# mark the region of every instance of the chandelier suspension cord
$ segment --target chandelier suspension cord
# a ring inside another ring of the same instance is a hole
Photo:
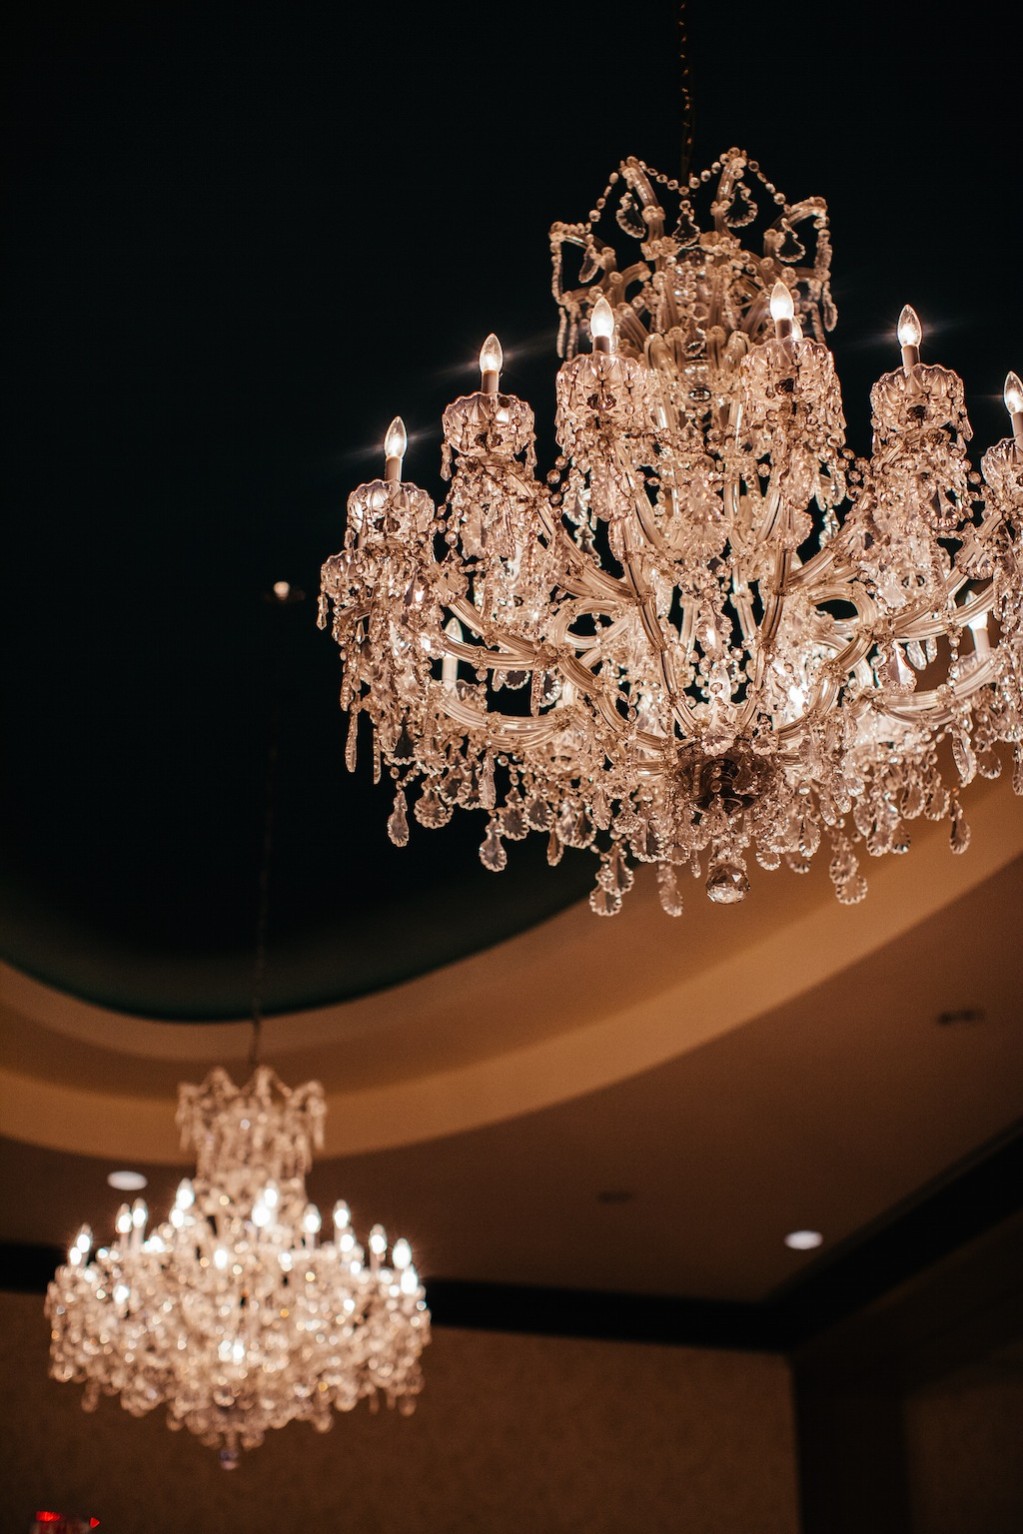
[[[267,731],[267,748],[264,781],[263,819],[257,880],[256,925],[250,1001],[252,1030],[249,1054],[249,1065],[253,1070],[259,1062],[263,1016],[263,1004],[270,898],[270,880],[273,853],[280,738],[281,694],[283,672],[281,636],[279,629],[275,635],[276,648]],[[274,606],[284,605],[285,600],[274,596],[270,599]]]
[[[682,139],[681,178],[683,182],[688,179],[691,167],[695,118],[692,92],[689,39],[687,21],[686,0],[680,0],[678,11],[678,28],[681,72],[680,77],[683,135]]]

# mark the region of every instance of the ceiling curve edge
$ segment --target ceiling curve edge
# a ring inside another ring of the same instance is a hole
[[[725,909],[709,905],[698,886],[680,923],[661,916],[651,881],[638,886],[627,909],[611,923],[597,918],[582,904],[495,947],[387,991],[342,1004],[268,1019],[263,1028],[263,1055],[291,1083],[313,1074],[325,1082],[328,1109],[325,1156],[340,1156],[408,1145],[497,1123],[590,1093],[656,1067],[797,997],[979,887],[1023,853],[1023,815],[1005,780],[984,787],[971,804],[972,843],[965,857],[950,856],[944,823],[924,828],[908,856],[869,867],[870,895],[852,909],[836,902],[826,878],[762,875],[744,906]],[[246,1022],[204,1025],[161,1023],[121,1015],[81,1002],[0,964],[0,1109],[7,1136],[55,1150],[184,1165],[174,1125],[175,1084],[221,1063],[236,1075],[245,1072],[250,1033]]]

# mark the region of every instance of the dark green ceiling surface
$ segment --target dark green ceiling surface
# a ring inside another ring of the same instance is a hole
[[[275,696],[281,717],[265,998],[268,1010],[307,1006],[374,990],[500,940],[584,895],[592,860],[578,855],[551,874],[541,840],[511,848],[508,872],[493,877],[478,864],[479,814],[394,850],[386,840],[387,790],[343,769],[336,652],[314,625],[313,600],[276,612],[262,595],[280,577],[314,592],[320,561],[338,546],[346,491],[375,472],[383,429],[400,410],[412,434],[407,473],[437,495],[440,409],[475,383],[474,354],[491,328],[506,345],[506,385],[533,402],[549,459],[556,319],[549,291],[548,224],[584,215],[620,157],[634,152],[674,173],[680,138],[673,6],[649,0],[622,9],[612,29],[575,5],[496,13],[459,0],[441,7],[178,3],[41,6],[18,0],[7,11],[5,96],[10,167],[3,333],[6,364],[2,845],[0,849],[0,941],[5,958],[68,992],[151,1017],[244,1017],[249,1005],[267,740]],[[1017,53],[1001,5],[976,4],[956,35],[909,4],[784,11],[771,27],[760,4],[690,3],[697,164],[743,143],[791,198],[822,193],[832,205],[839,326],[834,342],[855,447],[868,447],[868,386],[898,359],[892,328],[903,302],[913,302],[925,323],[924,355],[961,371],[981,448],[1006,432],[999,392],[1007,367],[1023,368],[1023,320],[1016,295],[1021,219],[1015,146]],[[684,927],[665,922],[665,941],[685,946]]]

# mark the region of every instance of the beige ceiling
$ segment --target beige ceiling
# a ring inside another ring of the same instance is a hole
[[[826,1233],[825,1254],[852,1240],[1009,1132],[1023,1114],[1023,1030],[1018,999],[1023,968],[1018,915],[1023,887],[1023,814],[1005,784],[987,785],[969,805],[974,841],[964,858],[949,855],[944,827],[928,828],[907,857],[870,866],[871,896],[852,910],[835,903],[825,876],[761,875],[743,908],[713,908],[694,884],[681,922],[662,917],[650,887],[639,888],[622,918],[601,922],[583,906],[497,948],[389,992],[331,1009],[272,1021],[265,1054],[292,1083],[314,1072],[329,1086],[328,1140],[311,1187],[325,1205],[344,1195],[365,1222],[379,1218],[414,1239],[427,1275],[742,1300],[759,1300],[816,1259],[784,1248],[784,1232],[809,1225]],[[161,1209],[180,1172],[173,1127],[174,1085],[218,1061],[242,1069],[247,1027],[152,1024],[89,1008],[8,970],[4,975],[0,1065],[6,1134],[0,1170],[5,1239],[63,1242],[84,1217],[103,1230],[117,1201],[104,1179],[115,1162],[148,1171],[153,1210]],[[939,1013],[966,1008],[984,1013],[975,1023],[941,1026]]]

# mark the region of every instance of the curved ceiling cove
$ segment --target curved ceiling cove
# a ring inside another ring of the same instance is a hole
[[[871,897],[851,910],[836,903],[825,873],[778,879],[760,878],[743,907],[721,908],[699,899],[677,925],[661,917],[652,880],[642,880],[608,942],[609,924],[595,919],[584,903],[479,955],[373,996],[270,1020],[264,1025],[263,1054],[290,1080],[316,1075],[328,1090],[327,1155],[350,1154],[419,1142],[499,1122],[579,1097],[670,1061],[799,997],[962,901],[968,901],[959,923],[1003,919],[1019,898],[1023,824],[1008,783],[987,784],[975,803],[970,857],[951,856],[944,827],[928,827],[909,856],[872,868]],[[2,1077],[9,1134],[33,1143],[115,1157],[179,1163],[173,1109],[177,1081],[197,1078],[216,1063],[244,1072],[250,1034],[247,1024],[174,1025],[118,1015],[69,999],[7,967],[3,979]],[[935,1013],[970,998],[939,996]]]

